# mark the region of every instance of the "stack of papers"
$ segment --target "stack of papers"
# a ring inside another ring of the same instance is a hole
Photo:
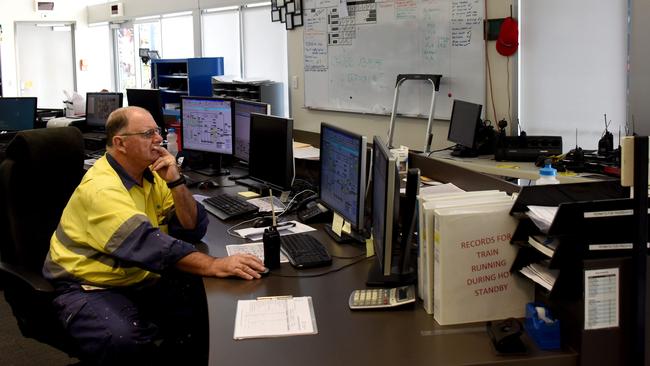
[[[555,238],[548,237],[541,235],[533,235],[529,237],[528,243],[540,252],[544,254],[549,257],[553,257],[554,253],[557,248],[559,244],[559,240]]]
[[[237,307],[234,332],[234,339],[277,337],[299,335],[318,334],[311,296],[302,297],[280,296],[278,297],[265,297],[254,300],[238,300]]]
[[[236,245],[237,244],[227,245],[226,249],[229,256],[236,254],[251,254],[257,257],[262,261],[264,261],[264,253],[263,242],[255,242],[257,243],[252,243]],[[283,254],[285,253],[280,252],[280,263],[287,263],[289,262],[288,258]]]
[[[315,160],[319,160],[320,156],[320,150],[308,144],[297,142],[293,142],[293,150],[294,158],[298,159]]]
[[[558,210],[558,207],[540,206],[531,205],[527,207],[529,210],[527,214],[528,216],[539,229],[542,233],[547,233],[554,218]]]
[[[550,291],[553,287],[559,273],[559,270],[553,270],[542,264],[537,263],[533,263],[519,270],[524,275],[545,288]]]

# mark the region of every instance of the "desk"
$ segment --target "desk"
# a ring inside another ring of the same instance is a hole
[[[372,259],[366,259],[335,272],[318,277],[300,278],[279,276],[303,276],[321,273],[350,264],[356,260],[335,258],[332,267],[297,271],[287,263],[265,279],[250,280],[204,278],[210,325],[210,365],[262,365],[266,366],[315,365],[442,365],[507,363],[511,365],[576,365],[578,355],[574,352],[541,352],[524,336],[524,340],[531,351],[530,355],[501,357],[494,354],[483,323],[444,327],[436,325],[432,316],[426,314],[419,301],[411,307],[380,311],[350,311],[347,304],[349,294],[353,289],[365,288],[365,281]],[[318,331],[316,335],[234,341],[233,336],[237,299],[254,299],[259,296],[283,295],[312,296]],[[227,235],[226,230],[232,223],[225,223],[210,214],[210,222],[203,249],[211,255],[226,256],[225,245],[245,241]],[[361,253],[361,248],[351,245],[337,245],[322,231],[311,233],[324,242],[333,256],[350,257]],[[228,192],[244,190],[238,187],[227,187]],[[208,196],[218,191],[201,191]]]
[[[472,158],[461,158],[451,156],[449,151],[441,151],[431,155],[431,159],[455,165],[479,172],[499,176],[531,180],[533,181],[539,178],[539,169],[533,162],[516,162],[496,161],[492,155]],[[557,178],[561,183],[570,183],[589,182],[601,179],[615,179],[609,177],[597,175],[590,173],[582,173],[574,175],[562,175],[562,173],[558,173]]]

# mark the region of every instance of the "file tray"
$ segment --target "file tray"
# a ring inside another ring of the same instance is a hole
[[[546,307],[539,303],[528,303],[526,306],[526,318],[524,323],[524,327],[526,331],[540,349],[545,350],[555,350],[560,349],[560,321],[556,318],[553,323],[547,323],[542,319],[540,319],[536,310],[536,307],[544,307],[546,310],[547,317],[552,318]]]

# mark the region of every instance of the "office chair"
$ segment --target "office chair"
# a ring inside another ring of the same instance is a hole
[[[6,158],[0,165],[0,280],[4,287],[5,297],[11,308],[23,336],[43,342],[74,356],[75,352],[73,344],[58,320],[53,308],[54,288],[40,273],[49,248],[50,238],[58,224],[63,210],[71,195],[83,176],[84,144],[81,132],[75,126],[62,128],[38,129],[19,132],[7,147]]]

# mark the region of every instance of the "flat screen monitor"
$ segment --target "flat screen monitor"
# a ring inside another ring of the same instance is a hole
[[[184,96],[181,100],[181,112],[182,150],[203,152],[203,161],[209,165],[208,170],[198,170],[202,173],[212,175],[226,173],[220,169],[221,155],[231,155],[233,151],[233,123],[232,100],[219,98]]]
[[[477,156],[478,154],[476,143],[476,138],[478,130],[480,126],[480,120],[482,105],[467,102],[459,100],[454,100],[451,117],[448,135],[448,140],[457,144],[452,155],[459,156]]]
[[[377,259],[378,268],[380,276],[390,276],[392,272],[392,258],[393,248],[397,243],[397,223],[399,212],[399,175],[397,162],[382,139],[376,136],[373,140],[372,196],[372,225],[373,243]]]
[[[94,130],[104,130],[107,119],[110,113],[123,106],[123,93],[97,92],[99,93],[87,93],[86,98],[86,122],[87,126]]]
[[[129,106],[137,106],[146,109],[152,116],[158,126],[164,131],[165,129],[165,124],[162,109],[161,94],[159,89],[126,89],[127,101]]]
[[[37,97],[4,97],[0,99],[0,131],[6,131],[11,132],[32,129],[35,127],[35,122],[37,107]]]
[[[366,186],[366,163],[367,141],[366,137],[326,123],[322,123],[320,133],[320,189],[319,198],[326,206],[337,213],[350,223],[353,230],[357,231],[363,229],[364,222]]]
[[[235,99],[233,104],[235,133],[234,151],[233,156],[243,162],[249,162],[250,131],[250,113],[270,114],[270,105],[265,103],[256,102],[244,100]]]
[[[275,189],[283,191],[290,190],[293,183],[294,174],[293,155],[293,120],[274,116],[251,113],[251,122],[249,160],[249,178]]]

